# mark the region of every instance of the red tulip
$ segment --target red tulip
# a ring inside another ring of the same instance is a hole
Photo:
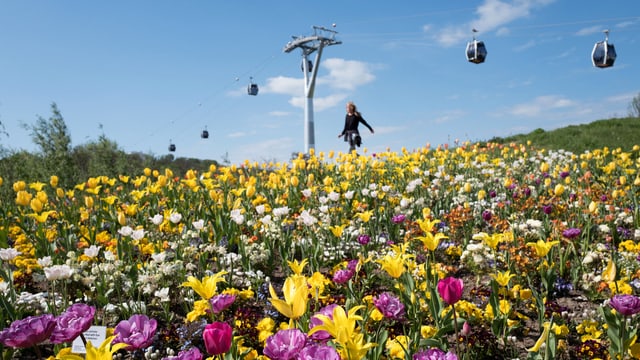
[[[215,322],[206,326],[203,332],[203,338],[205,345],[205,347],[209,355],[219,355],[228,352],[231,347],[232,341],[232,330],[231,326],[224,322]]]
[[[452,305],[459,301],[462,296],[463,290],[464,285],[462,280],[452,277],[448,277],[439,281],[437,287],[438,292],[444,301],[447,305]]]

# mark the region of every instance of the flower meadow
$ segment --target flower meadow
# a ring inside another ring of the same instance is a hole
[[[540,149],[530,144],[465,143],[447,146],[371,154],[313,153],[286,163],[246,163],[178,174],[162,169],[144,169],[139,175],[90,178],[72,188],[60,188],[55,174],[39,182],[0,183],[14,190],[14,200],[0,204],[0,350],[2,359],[270,359],[274,360],[341,359],[640,359],[640,342],[637,337],[640,314],[640,215],[638,210],[640,149],[597,149],[578,154]],[[84,337],[90,326],[106,327],[105,340],[94,345]],[[87,353],[73,353],[71,344],[81,338]]]

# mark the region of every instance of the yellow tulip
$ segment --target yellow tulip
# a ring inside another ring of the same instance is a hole
[[[49,211],[45,211],[39,214],[36,213],[32,214],[28,214],[29,217],[34,218],[37,222],[42,223],[46,222],[47,218],[52,214],[56,212],[51,210]]]
[[[50,176],[50,182],[51,187],[55,187],[54,188],[58,186],[59,180],[58,176],[54,175]]]
[[[16,199],[15,201],[17,205],[24,206],[28,206],[30,203],[33,196],[32,194],[28,192],[23,190],[19,190],[16,195]]]
[[[304,258],[300,263],[296,260],[291,261],[287,261],[288,264],[292,271],[297,275],[301,275],[304,268],[308,263],[308,259]]]
[[[26,183],[23,181],[17,181],[16,183],[15,181],[12,187],[13,187],[14,192],[16,192],[16,193],[20,191],[26,190]]]
[[[205,276],[201,281],[192,276],[187,277],[187,281],[182,283],[182,286],[192,288],[202,299],[209,300],[216,294],[217,290],[217,284],[220,282],[225,282],[223,276],[228,273],[225,271],[221,271],[216,274],[209,276]]]
[[[546,256],[553,246],[559,244],[559,241],[553,241],[547,242],[541,239],[534,243],[532,242],[527,243],[527,246],[532,246],[536,252],[536,255],[541,258],[545,256]]]
[[[502,272],[498,272],[497,274],[493,274],[491,275],[496,281],[499,285],[503,287],[507,287],[509,283],[511,278],[515,277],[515,274],[511,274],[509,270]]]
[[[365,212],[358,213],[357,212],[356,217],[363,221],[363,222],[367,223],[370,219],[373,214],[373,212],[371,211],[363,211]]]
[[[43,209],[43,205],[41,201],[37,198],[33,198],[30,202],[30,206],[33,211],[37,213],[40,213]]]
[[[560,196],[564,193],[565,189],[565,187],[561,184],[557,184],[554,189],[554,195],[556,196]]]
[[[282,289],[284,298],[284,300],[279,298],[278,297],[272,285],[270,284],[269,288],[271,296],[270,302],[280,313],[292,320],[296,320],[306,313],[309,292],[307,282],[305,276],[294,275],[288,277],[285,281]]]
[[[329,227],[329,228],[334,236],[338,238],[340,238],[341,237],[345,227],[346,227],[346,224],[342,224],[344,225],[333,226]]]
[[[388,254],[381,259],[377,261],[382,265],[382,269],[386,271],[392,278],[399,278],[405,271],[405,262],[402,254],[397,254],[393,256]]]

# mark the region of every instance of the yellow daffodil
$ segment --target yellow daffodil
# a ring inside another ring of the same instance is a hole
[[[559,244],[559,241],[551,241],[547,242],[541,239],[534,243],[532,242],[527,243],[528,246],[532,246],[534,249],[538,257],[541,258],[546,256],[553,246]]]
[[[270,302],[280,313],[292,320],[295,320],[299,318],[306,312],[309,292],[308,285],[305,276],[294,275],[288,277],[285,281],[282,289],[283,293],[284,299],[279,299],[272,285],[270,284],[269,288],[271,296]]]
[[[220,282],[225,282],[223,276],[228,273],[225,271],[221,271],[214,275],[210,276],[205,276],[201,281],[192,276],[187,277],[187,281],[182,283],[182,286],[189,287],[193,289],[202,299],[207,300],[211,299],[215,295],[217,291],[217,284]]]

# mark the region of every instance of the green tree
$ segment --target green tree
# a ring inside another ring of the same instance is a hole
[[[640,116],[640,94],[637,94],[632,100],[629,106],[629,116],[639,118]]]
[[[67,127],[63,117],[56,104],[52,102],[51,109],[52,115],[47,119],[40,116],[35,124],[24,126],[30,131],[30,135],[34,144],[38,146],[43,160],[42,167],[48,175],[57,175],[62,186],[66,186],[73,185],[73,164],[71,154],[71,138]]]

